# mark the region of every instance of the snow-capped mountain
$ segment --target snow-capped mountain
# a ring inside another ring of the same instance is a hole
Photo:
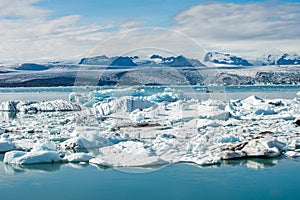
[[[106,56],[107,55],[102,55],[100,56],[93,57],[87,58],[82,58],[78,64],[81,65],[79,64],[92,65],[108,65],[112,63],[112,59]]]
[[[172,67],[189,67],[202,66],[206,66],[199,61],[200,60],[194,59],[193,59],[185,57],[182,55],[175,57],[174,56],[170,57],[163,57],[159,55],[153,54],[150,58],[152,61],[158,64],[166,65]]]
[[[133,62],[132,58],[128,57],[116,57],[110,64],[110,66],[137,66],[137,64]]]
[[[205,55],[204,60],[206,62],[208,62],[216,64],[230,65],[243,66],[252,66],[246,59],[232,55],[225,53],[213,52],[209,52]]]
[[[300,56],[296,54],[286,54],[288,53],[281,55],[273,55],[269,54],[269,55],[262,57],[264,58],[257,59],[254,63],[254,65],[259,66],[264,66],[281,65],[300,65]]]
[[[100,65],[119,66],[131,66],[152,65],[166,65],[172,67],[186,67],[201,66],[205,66],[199,60],[195,59],[188,58],[182,55],[176,57],[172,56],[170,57],[165,57],[158,55],[154,54],[146,59],[140,60],[138,56],[130,56],[132,57],[124,56],[108,57],[104,55],[88,58],[82,58],[78,64],[93,65]]]
[[[289,54],[283,54],[276,62],[277,65],[299,65],[300,63],[300,56],[296,54],[291,55]]]

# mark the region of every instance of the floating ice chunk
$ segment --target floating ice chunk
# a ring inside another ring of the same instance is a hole
[[[273,138],[261,138],[263,139],[258,139],[252,140],[244,146],[244,148],[240,151],[242,151],[246,153],[248,157],[276,157],[280,155],[286,145],[283,143]]]
[[[296,95],[300,97],[300,91],[298,92],[297,93]]]
[[[126,113],[131,112],[135,110],[140,110],[156,106],[155,104],[145,99],[134,97],[125,96],[114,100],[110,102],[101,102],[95,105],[94,108],[98,116],[106,116],[113,113],[125,112]]]
[[[125,142],[121,142],[112,146],[104,147],[99,149],[100,155],[90,160],[90,163],[107,166],[120,167],[129,167],[148,166],[163,165],[169,163],[163,160],[158,157],[152,149],[146,146],[141,142],[127,141]]]
[[[13,150],[17,149],[16,148],[15,144],[11,141],[10,140],[1,138],[0,141],[0,153],[7,152]]]
[[[37,141],[35,145],[33,147],[31,151],[31,152],[46,151],[56,151],[56,146],[54,142],[47,140],[43,140],[41,141]]]
[[[40,111],[46,112],[57,111],[80,111],[81,109],[81,107],[79,105],[71,103],[67,101],[61,100],[55,100],[53,101],[46,101],[42,102],[39,104],[38,109]]]
[[[91,155],[86,153],[73,153],[75,154],[71,154],[64,157],[64,159],[68,161],[69,162],[77,163],[82,162],[87,162],[91,159],[95,157]]]
[[[166,102],[174,102],[178,100],[179,99],[177,95],[173,93],[169,92],[163,92],[165,93],[160,93],[150,96],[149,99],[151,102],[157,102],[155,103]]]
[[[257,118],[259,114],[262,119],[264,115],[265,117],[263,118],[286,118],[286,119],[290,118],[290,115],[294,112],[295,108],[287,102],[283,102],[283,100],[279,100],[275,101],[275,103],[272,101],[266,101],[258,97],[254,96],[251,96],[243,100],[233,100],[226,106],[225,110],[229,112],[234,118],[241,119],[257,119]],[[267,115],[273,115],[271,116],[266,116]]]
[[[5,154],[3,162],[5,163],[16,164],[29,164],[48,163],[52,163],[61,161],[61,159],[57,151],[37,151],[29,152],[15,151],[11,151],[6,153]]]

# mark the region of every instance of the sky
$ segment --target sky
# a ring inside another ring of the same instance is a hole
[[[189,57],[201,59],[207,51],[213,51],[224,52],[252,58],[264,56],[270,54],[296,53],[300,54],[300,1],[288,0],[251,1],[247,0],[226,1],[188,0],[150,0],[144,1],[136,0],[11,0],[0,0],[0,63],[14,63],[71,60],[105,54],[109,56],[137,54],[166,53],[174,55],[185,55]]]

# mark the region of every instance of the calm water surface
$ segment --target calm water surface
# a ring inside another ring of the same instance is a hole
[[[246,164],[239,161],[230,165],[223,165],[220,167],[214,167],[200,168],[199,166],[188,164],[175,164],[148,172],[142,173],[130,173],[123,169],[102,169],[87,165],[80,168],[74,168],[80,165],[61,165],[57,164],[51,165],[47,164],[41,165],[29,166],[22,169],[8,171],[10,174],[4,172],[0,173],[0,193],[4,200],[13,199],[28,199],[32,200],[37,199],[49,200],[58,199],[113,199],[117,200],[122,199],[229,199],[299,199],[300,192],[298,183],[300,179],[300,159],[286,159],[277,161],[277,165],[260,163],[260,169],[248,168]],[[1,163],[1,171],[5,166]]]

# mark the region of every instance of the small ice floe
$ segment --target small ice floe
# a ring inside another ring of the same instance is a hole
[[[117,144],[110,146],[104,147],[99,149],[100,155],[92,159],[88,162],[95,164],[112,167],[144,167],[149,166],[164,165],[169,163],[157,156],[155,152],[149,147],[148,147],[142,142],[127,141],[125,142],[121,142]]]
[[[91,159],[95,157],[87,153],[72,153],[74,154],[67,155],[64,157],[64,161],[65,160],[69,162],[74,163],[87,162]]]
[[[59,154],[55,149],[55,144],[52,142],[45,140],[46,141],[41,141],[36,143],[36,144],[30,152],[18,151],[12,151],[5,153],[3,162],[5,163],[14,164],[29,164],[48,163],[52,163],[59,162],[63,159],[61,159]]]

